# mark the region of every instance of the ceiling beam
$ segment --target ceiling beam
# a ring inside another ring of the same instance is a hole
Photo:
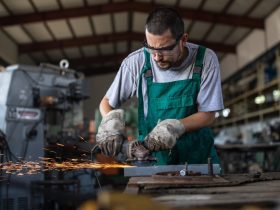
[[[114,42],[121,41],[136,40],[143,41],[144,39],[144,33],[133,33],[123,32],[121,33],[109,34],[99,35],[95,35],[77,38],[69,39],[65,39],[52,41],[48,41],[38,42],[30,44],[23,44],[19,45],[19,52],[20,54],[25,53],[29,53],[35,51],[41,51],[59,48],[76,47],[80,46],[93,45],[97,44]]]
[[[106,43],[121,41],[137,41],[142,42],[144,39],[144,33],[140,33],[134,32],[131,33],[125,32],[121,33],[110,34],[100,35],[96,35],[84,37],[69,39],[50,41],[38,42],[30,44],[20,44],[18,47],[20,55],[21,54],[29,53],[37,51],[44,51],[54,49],[72,47],[79,47],[88,45],[92,45]],[[203,45],[212,49],[216,51],[227,53],[235,53],[235,45],[228,45],[215,42],[210,42],[195,40],[190,40],[191,42]]]
[[[162,5],[151,3],[147,3],[128,1],[130,2],[118,2],[107,4],[97,5],[84,7],[80,7],[67,9],[44,12],[28,14],[18,15],[9,16],[0,18],[0,27],[13,25],[17,25],[36,22],[43,21],[57,20],[62,19],[79,17],[103,14],[109,14],[119,12],[126,12],[131,11],[148,13],[152,10]],[[175,10],[176,9],[181,13],[182,17],[193,20],[196,20],[208,22],[212,22],[231,25],[237,27],[261,28],[262,30],[264,27],[264,20],[262,19],[251,18],[234,15],[223,14],[210,12],[206,11],[199,11],[192,9],[175,6]]]
[[[71,66],[78,66],[82,64],[83,65],[98,64],[102,64],[110,62],[115,63],[121,63],[121,61],[129,54],[127,53],[120,53],[118,54],[107,55],[99,56],[95,56],[80,58],[70,59],[69,62]]]
[[[117,73],[118,69],[119,69],[119,65],[111,65],[113,66],[96,67],[92,68],[80,69],[75,69],[82,72],[86,75],[84,76],[93,76],[106,74],[113,73]]]

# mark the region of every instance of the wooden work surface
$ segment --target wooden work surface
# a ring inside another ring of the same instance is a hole
[[[255,205],[260,209],[280,209],[280,172],[275,172],[271,173],[264,173],[259,176],[251,174],[237,174],[225,175],[221,177],[220,181],[216,182],[205,183],[194,185],[187,182],[172,180],[169,181],[160,179],[153,177],[131,177],[127,186],[125,192],[129,193],[150,195],[154,199],[175,209],[188,209],[191,207],[200,207],[198,208],[206,207],[212,209],[243,209],[244,205]]]

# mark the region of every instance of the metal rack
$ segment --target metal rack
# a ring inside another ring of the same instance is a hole
[[[279,97],[280,89],[280,43],[263,54],[233,75],[225,81],[222,84],[225,103],[225,108],[229,109],[230,113],[227,117],[223,117],[221,113],[217,119],[214,128],[222,129],[224,127],[246,124],[254,121],[258,121],[274,117],[280,116],[280,95]],[[275,75],[271,78],[267,78],[267,69],[274,70]],[[256,104],[257,96],[261,100],[259,104]],[[273,96],[273,91],[277,94],[279,96]]]

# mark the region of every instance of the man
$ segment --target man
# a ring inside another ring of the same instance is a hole
[[[148,149],[157,159],[159,165],[166,164],[183,164],[187,162],[193,164],[206,163],[209,156],[215,164],[219,161],[213,145],[213,135],[208,127],[212,124],[215,118],[215,111],[223,109],[223,102],[221,90],[219,64],[215,53],[211,50],[188,42],[188,34],[184,32],[184,24],[182,19],[176,11],[170,8],[158,8],[148,15],[145,27],[145,33],[146,39],[143,43],[144,47],[132,53],[123,61],[116,77],[100,104],[100,110],[103,117],[97,136],[97,141],[104,153],[114,157],[120,150],[121,145],[124,135],[123,111],[117,108],[126,100],[136,95],[138,97],[139,139],[144,147]]]

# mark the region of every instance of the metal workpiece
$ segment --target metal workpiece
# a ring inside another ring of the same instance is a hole
[[[168,172],[181,172],[181,170],[183,174],[186,168],[186,165],[161,165],[159,166],[152,166],[138,167],[134,167],[124,168],[123,171],[124,176],[127,177],[147,176],[151,176],[157,174],[157,173]],[[203,175],[207,175],[208,173],[208,164],[188,164],[188,171],[191,171],[195,173],[200,173]],[[221,173],[221,169],[219,164],[213,164],[213,174],[218,175]]]
[[[189,163],[185,162],[185,168],[181,170],[180,170],[179,174],[181,175],[179,176],[187,176],[188,174],[188,164]]]
[[[180,170],[179,174],[181,175],[179,176],[186,176],[187,175],[187,171],[185,169],[181,169],[183,170]]]

